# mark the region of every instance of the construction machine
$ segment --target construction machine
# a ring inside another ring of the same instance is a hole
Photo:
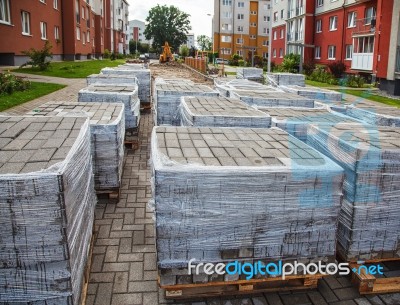
[[[165,45],[163,46],[163,50],[162,54],[160,54],[159,62],[162,63],[164,63],[175,60],[174,59],[174,57],[171,51],[171,49],[168,43],[169,42],[165,42]]]

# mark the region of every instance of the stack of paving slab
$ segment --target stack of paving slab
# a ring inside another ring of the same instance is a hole
[[[179,108],[181,101],[181,96],[219,96],[219,92],[207,86],[198,84],[164,84],[162,83],[155,86],[156,95],[154,96],[155,100],[155,113],[154,111],[156,125],[167,125],[180,126],[180,113]]]
[[[257,68],[244,68],[238,67],[236,70],[236,78],[239,79],[247,79],[251,81],[256,81],[254,82],[262,83],[264,82],[263,69]]]
[[[123,167],[125,128],[124,104],[120,103],[85,103],[63,102],[49,102],[38,107],[27,115],[37,116],[72,117],[84,116],[89,118],[90,122],[91,144],[91,149],[95,187],[96,191],[107,191],[121,188],[121,183]]]
[[[400,127],[400,109],[391,107],[362,106],[357,105],[357,107],[350,105],[348,106],[331,106],[330,108],[334,111],[339,112],[363,121],[367,123],[372,125],[383,126]]]
[[[225,262],[234,260],[249,261],[255,260],[270,261],[296,259],[302,262],[333,260],[335,255],[336,227],[342,196],[343,170],[328,158],[280,129],[172,127],[154,127],[152,137],[152,163],[154,200],[156,223],[156,248],[161,285],[176,284],[182,279],[188,282],[205,282],[214,280],[212,276],[187,277],[188,260],[195,259],[194,264],[201,262]],[[221,281],[236,279],[227,277]]]
[[[187,85],[194,85],[196,84],[192,81],[188,79],[176,78],[166,78],[157,77],[154,81],[153,96],[155,100],[156,98],[157,92],[156,87],[157,89],[157,85],[163,84],[182,85],[182,84]]]
[[[84,271],[88,256],[92,234],[96,196],[94,190],[90,148],[89,120],[85,118],[45,117],[13,117],[1,116],[0,121],[0,288],[0,303],[5,304],[50,304],[73,305],[81,304],[80,299]]]
[[[285,93],[272,91],[268,92],[258,92],[246,90],[232,90],[230,96],[241,100],[247,104],[252,106],[269,107],[302,107],[313,108],[317,106],[314,100],[297,95],[289,93]]]
[[[341,101],[342,99],[342,95],[341,93],[330,90],[314,87],[309,86],[305,87],[293,85],[289,86],[279,86],[279,89],[280,88],[286,92],[293,93],[310,99],[323,101],[324,102],[328,103],[336,101]]]
[[[307,142],[336,162],[345,169],[344,192],[344,198],[339,219],[338,234],[338,251],[343,258],[350,261],[399,257],[400,249],[399,239],[400,235],[400,130],[395,128],[373,126],[359,123],[357,127],[346,124],[339,124],[332,127],[310,125],[308,131]]]
[[[91,85],[85,88],[84,88],[79,91],[78,100],[80,102],[97,102],[104,103],[102,102],[113,103],[123,103],[125,107],[124,106],[125,116],[125,126],[126,130],[131,130],[139,126],[140,118],[140,102],[138,98],[138,88],[136,85],[132,86],[121,86]]]
[[[271,120],[269,116],[264,113],[249,106],[237,99],[222,97],[210,97],[206,96],[194,97],[186,97],[181,97],[180,113],[181,123],[182,126],[209,127],[241,127],[264,128],[269,128],[271,124]]]
[[[111,75],[127,75],[136,77],[138,81],[139,85],[139,89],[138,93],[139,97],[141,103],[151,103],[151,74],[150,70],[145,68],[142,64],[124,64],[126,65],[121,65],[115,68],[103,68],[101,71],[102,74]]]
[[[323,108],[316,109],[308,108],[275,108],[259,107],[258,109],[267,114],[271,117],[271,126],[278,127],[286,131],[302,141],[307,141],[307,127],[311,124],[332,126],[338,124],[346,123],[351,124],[359,124],[360,121],[339,113],[336,113],[328,110],[326,106]]]
[[[298,86],[305,87],[305,75],[301,74],[287,73],[266,73],[266,81],[272,85],[281,86],[289,86],[294,85]]]
[[[250,91],[259,93],[274,92],[279,92],[283,93],[284,91],[278,88],[270,86],[266,86],[255,82],[250,81],[246,79],[237,79],[233,80],[223,79],[214,79],[214,85],[216,89],[220,92],[221,96],[232,97],[232,92],[237,90],[242,91]]]
[[[122,86],[138,86],[138,81],[136,76],[129,75],[105,74],[92,74],[87,77],[87,85],[91,85]]]

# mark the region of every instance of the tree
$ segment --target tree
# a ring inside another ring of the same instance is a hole
[[[194,57],[195,57],[197,52],[197,47],[196,49],[193,45],[189,50],[189,56]]]
[[[53,58],[52,51],[51,53],[52,46],[49,41],[46,41],[42,49],[41,50],[37,50],[33,48],[30,48],[30,49],[26,51],[22,51],[22,55],[23,54],[29,57],[30,57],[31,60],[20,66],[21,67],[29,65],[32,65],[32,67],[39,67],[40,70],[45,70],[49,67],[50,63],[51,62],[46,59],[51,59]]]
[[[182,45],[180,49],[180,55],[183,57],[187,57],[189,54],[189,50],[187,46],[186,45]]]
[[[197,37],[197,42],[199,46],[202,51],[208,51],[212,49],[212,44],[211,39],[207,36],[205,35],[201,35]]]
[[[176,7],[172,5],[170,6],[162,5],[164,6],[157,5],[150,10],[146,20],[148,24],[145,29],[144,34],[147,40],[153,39],[153,48],[160,50],[163,45],[167,41],[174,51],[179,49],[180,45],[186,42],[188,33],[191,28],[189,19],[190,15],[181,11]]]
[[[138,41],[130,40],[129,43],[129,48],[130,54],[134,54],[136,53],[136,49],[140,54],[141,47],[141,43]]]

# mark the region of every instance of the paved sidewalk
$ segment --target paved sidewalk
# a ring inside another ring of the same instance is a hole
[[[145,305],[168,304],[217,305],[344,305],[400,305],[400,293],[388,295],[361,297],[352,285],[347,277],[327,277],[320,281],[318,290],[292,293],[272,293],[255,296],[229,299],[217,298],[203,299],[196,302],[180,302],[166,301],[163,296],[163,291],[158,288],[157,279],[153,213],[147,204],[151,197],[151,176],[149,168],[150,146],[151,131],[153,123],[151,114],[144,114],[141,118],[140,136],[141,142],[139,150],[135,151],[129,150],[124,168],[121,200],[118,203],[101,199],[96,210],[94,250],[87,301],[86,305],[122,305],[141,304]]]

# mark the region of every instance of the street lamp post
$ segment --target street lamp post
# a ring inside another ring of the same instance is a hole
[[[215,62],[214,41],[214,15],[210,13],[208,13],[207,16],[211,16],[212,22],[211,36],[212,48],[212,58],[213,64],[215,67]]]
[[[268,66],[267,70],[270,74],[271,70],[272,50],[272,42],[271,38],[272,32],[272,27],[273,5],[273,1],[271,0],[270,3],[270,13],[269,28],[268,45]]]

